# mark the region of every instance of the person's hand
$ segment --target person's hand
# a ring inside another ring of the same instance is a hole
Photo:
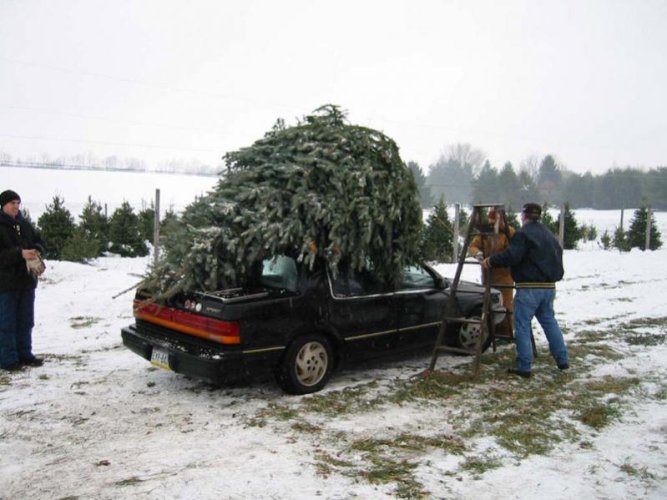
[[[474,257],[477,261],[481,262],[484,260],[484,256],[482,251],[478,251],[474,256]]]
[[[481,261],[481,267],[486,270],[491,269],[490,260],[491,259],[487,257]]]
[[[39,257],[39,252],[35,249],[23,249],[22,252],[22,258],[27,261],[31,260],[36,259]]]
[[[26,266],[28,271],[33,277],[37,278],[43,274],[46,268],[46,267],[38,251],[34,250],[35,254],[35,257],[26,260]]]

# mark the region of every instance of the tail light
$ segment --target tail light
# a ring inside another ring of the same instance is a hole
[[[134,300],[134,316],[138,319],[190,335],[224,344],[240,344],[240,330],[238,322],[224,321],[168,307],[164,307],[153,303],[148,304],[139,300]]]

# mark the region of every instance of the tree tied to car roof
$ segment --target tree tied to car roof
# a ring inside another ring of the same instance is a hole
[[[226,169],[213,190],[187,207],[177,225],[163,241],[162,258],[148,273],[143,285],[165,298],[181,291],[197,290],[212,291],[251,282],[262,259],[281,253],[295,256],[311,266],[318,257],[325,258],[336,272],[341,264],[356,270],[369,266],[387,280],[397,279],[404,265],[417,257],[421,227],[421,210],[416,186],[412,174],[401,159],[395,142],[380,132],[369,128],[347,124],[345,114],[335,105],[325,105],[293,126],[287,127],[282,120],[252,145],[224,155]]]

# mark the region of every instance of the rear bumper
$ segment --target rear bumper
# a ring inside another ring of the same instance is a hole
[[[121,335],[124,345],[134,353],[151,362],[154,348],[167,353],[168,366],[171,371],[216,384],[220,384],[244,378],[251,374],[249,367],[254,366],[253,372],[262,367],[275,366],[267,361],[266,357],[249,356],[241,350],[230,351],[204,346],[194,342],[171,339],[142,331],[133,324],[121,329]]]

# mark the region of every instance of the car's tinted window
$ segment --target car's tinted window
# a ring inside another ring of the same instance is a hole
[[[407,266],[404,270],[403,277],[400,286],[400,290],[435,288],[435,282],[433,277],[427,270],[420,266],[413,265],[411,266]]]
[[[271,288],[280,288],[295,291],[297,290],[297,282],[298,276],[296,263],[293,258],[281,255],[268,259],[264,259],[263,264],[262,273],[260,281],[262,285]]]
[[[338,297],[347,297],[371,295],[390,293],[391,289],[370,270],[366,269],[354,272],[343,269],[338,272],[332,280],[333,294]]]

